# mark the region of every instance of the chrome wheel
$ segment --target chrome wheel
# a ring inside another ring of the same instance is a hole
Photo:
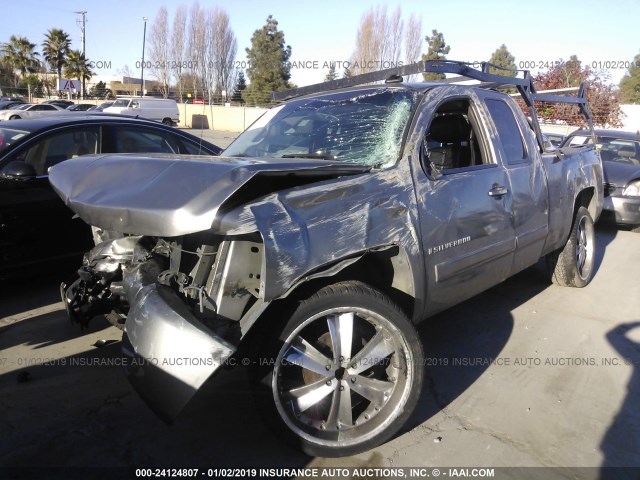
[[[582,216],[579,221],[576,238],[576,250],[577,268],[580,278],[584,280],[590,278],[593,265],[594,239],[594,228],[593,223],[587,220],[588,217]]]
[[[272,393],[278,413],[289,429],[297,436],[313,444],[329,447],[344,447],[365,442],[385,431],[403,410],[411,392],[416,371],[412,351],[401,329],[383,315],[366,308],[344,306],[322,311],[306,319],[285,338],[276,358],[271,383]]]
[[[565,246],[547,254],[547,265],[553,282],[561,286],[568,286],[581,288],[586,286],[594,276],[596,268],[595,261],[596,255],[595,230],[593,221],[586,207],[579,207],[576,213],[571,230]]]

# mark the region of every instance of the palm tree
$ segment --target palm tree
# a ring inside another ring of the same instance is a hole
[[[66,62],[66,58],[70,48],[70,39],[68,34],[61,29],[51,28],[45,36],[45,40],[42,45],[44,58],[58,74],[58,84],[62,78],[62,69]]]
[[[85,80],[89,81],[94,74],[90,67],[91,63],[85,56],[85,55],[78,50],[70,50],[67,55],[65,69],[65,77],[72,78],[79,80],[84,84]],[[84,88],[83,90],[83,96],[84,94]]]
[[[28,73],[34,73],[38,71],[41,62],[37,58],[39,54],[33,50],[37,46],[29,42],[26,37],[19,37],[11,35],[9,42],[2,44],[2,54],[5,60],[12,69],[20,73],[20,79],[24,79]],[[16,77],[15,86],[17,89],[18,83]]]

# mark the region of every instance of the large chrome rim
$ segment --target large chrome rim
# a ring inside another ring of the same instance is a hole
[[[591,273],[593,266],[594,242],[594,228],[592,223],[587,221],[587,216],[582,216],[579,222],[577,232],[576,253],[577,267],[578,273],[582,280],[588,279]]]
[[[324,311],[306,320],[287,337],[277,357],[272,379],[272,391],[278,411],[286,424],[297,435],[318,445],[342,447],[364,442],[385,430],[402,411],[409,395],[414,373],[412,354],[400,330],[387,319],[372,311],[356,307],[345,307]]]

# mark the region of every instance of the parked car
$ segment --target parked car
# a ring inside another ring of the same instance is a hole
[[[72,111],[80,112],[81,111],[86,111],[90,110],[96,106],[92,104],[82,103],[84,104],[74,104],[66,108],[67,110]]]
[[[388,71],[348,78],[353,87],[339,90],[340,80],[276,94],[274,100],[289,99],[264,114],[223,152],[223,157],[183,163],[147,155],[73,159],[53,167],[50,180],[58,194],[85,222],[128,235],[98,245],[87,254],[75,282],[61,289],[71,318],[83,322],[103,312],[124,325],[122,350],[128,357],[127,376],[142,398],[164,419],[174,418],[205,381],[242,347],[260,412],[277,433],[312,455],[341,456],[362,452],[387,440],[401,428],[417,404],[425,372],[423,347],[413,325],[482,291],[547,257],[552,281],[562,286],[584,287],[595,274],[596,243],[593,222],[601,213],[603,193],[602,164],[592,145],[562,154],[555,148],[547,150],[537,122],[531,125],[510,95],[479,86],[429,83],[402,84],[394,74],[387,84],[370,85]],[[503,77],[472,69],[467,63],[426,62],[427,71],[463,75],[492,84],[516,85],[533,106],[531,77]],[[403,66],[399,74],[410,75],[425,71],[425,62]],[[587,106],[583,89],[570,100]],[[561,101],[538,93],[536,101]]]
[[[24,104],[25,102],[19,99],[7,99],[9,100],[4,100],[0,101],[0,110],[5,110],[13,108],[20,105]]]
[[[38,118],[53,114],[53,113],[66,112],[64,108],[49,104],[23,104],[21,105],[17,105],[9,109],[0,111],[0,121],[23,119],[31,119]]]
[[[52,260],[67,259],[72,256],[76,258],[93,245],[91,231],[82,221],[72,219],[73,214],[52,190],[48,180],[48,172],[51,167],[70,158],[85,154],[144,152],[198,155],[216,155],[222,150],[214,145],[180,130],[149,121],[103,115],[95,116],[77,114],[31,120],[4,121],[0,127],[0,274]]]
[[[596,147],[600,154],[603,165],[605,182],[603,218],[612,219],[617,223],[640,233],[640,132],[631,132],[603,129],[599,129],[594,131],[596,136]],[[589,134],[585,129],[572,132],[564,142],[562,146],[578,146],[593,143]]]
[[[179,111],[175,100],[150,97],[131,97],[127,98],[118,98],[111,106],[104,109],[104,113],[112,113],[135,116],[163,123],[167,125],[177,124],[179,121]]]
[[[544,132],[544,134],[547,139],[553,146],[558,147],[561,145],[566,137],[565,136],[561,134],[555,133]]]
[[[51,100],[47,100],[41,103],[45,104],[49,104],[61,107],[61,108],[65,109],[70,106],[74,105],[74,102],[68,100],[60,99],[55,99]]]
[[[87,110],[89,111],[101,112],[103,111],[107,108],[113,105],[113,101],[107,101],[109,102],[104,102],[97,106],[92,106],[92,107]]]

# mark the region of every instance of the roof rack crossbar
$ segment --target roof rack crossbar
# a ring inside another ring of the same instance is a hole
[[[447,60],[430,60],[426,62],[425,71],[436,73],[446,73],[457,74],[483,82],[494,83],[500,85],[508,85],[528,87],[532,85],[529,70],[512,70],[497,66],[487,62],[481,62],[481,71],[473,67],[477,64]],[[490,68],[500,69],[510,72],[522,72],[523,77],[496,74],[490,72]]]
[[[427,60],[383,70],[325,82],[318,84],[277,92],[272,92],[271,97],[273,101],[282,101],[300,96],[386,80],[393,76],[404,76],[427,72],[458,75],[470,79],[478,80],[482,84],[473,86],[483,88],[496,88],[502,86],[515,86],[525,103],[529,107],[532,123],[540,149],[544,151],[544,140],[540,127],[535,102],[561,103],[578,105],[593,134],[593,123],[586,96],[586,85],[582,83],[576,96],[566,96],[537,93],[530,72],[526,70],[514,70],[495,65],[488,62],[480,62],[480,69],[475,68],[479,64],[450,60]],[[457,77],[442,80],[445,83],[454,83],[465,80]],[[490,72],[493,69],[510,73],[503,75]],[[523,74],[519,78],[518,73]]]
[[[424,62],[421,61],[416,63],[404,65],[387,69],[344,78],[298,88],[277,92],[271,92],[271,99],[275,101],[282,101],[299,96],[315,93],[371,83],[384,80],[394,75],[403,76],[411,75],[424,72]]]

